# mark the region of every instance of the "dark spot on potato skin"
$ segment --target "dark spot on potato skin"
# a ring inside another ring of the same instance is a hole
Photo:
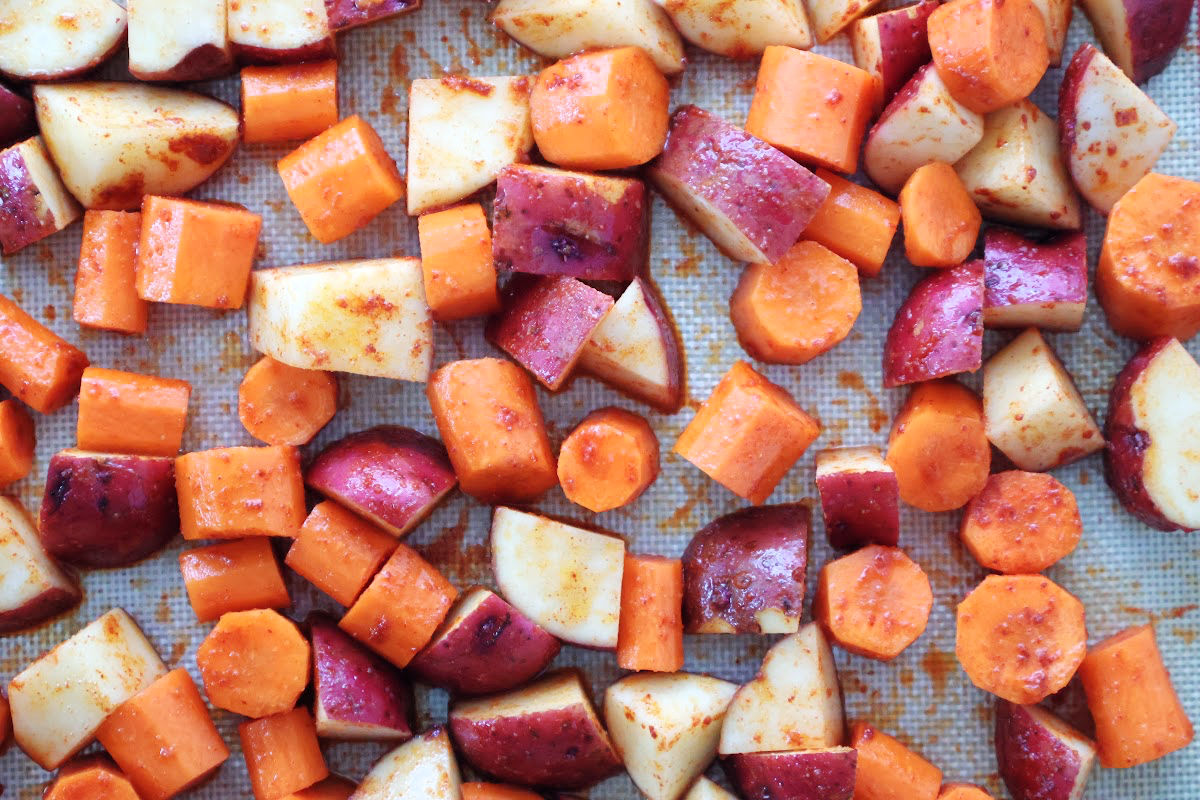
[[[495,646],[504,632],[511,624],[511,614],[506,613],[502,616],[491,616],[484,620],[475,633],[475,642],[480,649],[489,649]]]

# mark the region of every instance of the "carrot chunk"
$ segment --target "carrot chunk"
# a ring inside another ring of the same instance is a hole
[[[275,609],[289,606],[291,601],[269,539],[258,537],[190,549],[180,554],[179,564],[190,603],[199,621],[214,620],[229,612],[259,609]]]
[[[309,681],[310,645],[293,622],[273,610],[259,609],[224,614],[197,649],[196,660],[209,700],[217,707],[253,718],[279,714],[292,708]]]
[[[343,777],[336,775],[331,776],[308,787],[287,795],[283,800],[348,800],[353,794],[357,787],[355,783]]]
[[[143,202],[141,235],[138,247],[136,275],[138,296],[145,300],[222,309],[237,309],[243,307],[263,219],[239,205],[188,200],[148,195]]]
[[[318,62],[244,68],[241,73],[242,140],[247,143],[281,142],[298,139],[309,139],[338,123],[337,63],[336,59]]]
[[[942,771],[894,738],[871,725],[860,721],[853,724],[851,730],[851,744],[857,753],[854,800],[936,800],[941,786]]]
[[[281,800],[289,795],[312,786],[330,775],[320,747],[313,719],[306,708],[301,707],[239,724],[238,730],[255,800]]]
[[[362,228],[381,212],[405,196],[405,186],[397,168],[374,129],[358,115],[354,115],[319,134],[278,162],[278,170],[289,196],[312,235],[320,242],[327,244],[338,240]]]
[[[852,65],[813,53],[773,44],[764,50],[745,130],[749,133],[769,143],[801,162],[812,163],[843,173],[854,173],[863,136],[873,111],[876,90],[871,74]]]
[[[743,361],[738,361],[729,370],[676,442],[674,451],[732,492],[756,504],[763,503],[786,473],[820,435],[819,423],[801,408],[785,390],[773,384]]]
[[[147,325],[149,304],[138,296],[136,284],[137,251],[141,232],[141,213],[89,209],[84,215],[81,249],[75,280],[73,306],[73,319],[82,326],[133,334],[145,333]]]
[[[240,420],[250,435],[268,444],[300,446],[306,444],[330,421],[337,411],[338,384],[333,374],[318,370],[308,370],[290,366],[265,356],[248,370],[239,387],[238,398],[238,412]]]
[[[804,238],[822,245],[855,265],[862,277],[875,277],[880,273],[900,221],[900,208],[896,202],[877,192],[849,181],[821,167],[815,174],[830,186],[830,193],[803,232]]]
[[[297,449],[286,446],[265,447],[232,447],[190,453],[176,458],[176,483],[179,501],[182,536],[188,540],[253,536],[296,537],[305,517],[304,489]]]
[[[753,357],[769,363],[803,364],[833,348],[848,335],[861,310],[862,304],[857,271],[853,264],[815,242],[802,241],[797,243],[775,264],[756,263],[746,267],[730,300],[730,315],[742,347]]]
[[[191,385],[185,381],[88,366],[82,375],[77,426],[78,448],[90,451],[173,457],[179,453],[186,424]]]
[[[174,669],[122,704],[106,719],[97,732],[96,737],[130,779],[142,800],[165,800],[199,784],[211,775],[229,756],[229,751],[217,730],[194,682],[185,669]]]
[[[398,539],[331,500],[317,504],[305,520],[285,559],[288,566],[343,606],[351,606],[371,579],[396,548]]]
[[[1013,470],[990,475],[981,493],[967,504],[959,532],[965,546],[983,567],[1006,574],[1031,574],[1043,571],[1073,551],[1082,536],[1082,521],[1074,495],[1067,487],[1048,474]]]
[[[597,513],[627,505],[637,499],[656,479],[659,471],[659,443],[650,425],[643,417],[620,408],[608,407],[590,413],[564,440],[558,457],[558,479],[568,500]]]
[[[81,376],[88,363],[86,355],[35,320],[7,296],[0,295],[0,340],[5,344],[0,350],[0,383],[19,399],[39,413],[48,414],[67,404],[78,393]]]
[[[1187,746],[1194,738],[1193,727],[1178,697],[1157,645],[1153,626],[1147,625],[1127,629],[1098,643],[1088,652],[1079,670],[1088,705],[1096,724],[1096,738],[1100,763],[1105,767],[1118,768],[1131,767],[1151,761]]]
[[[681,560],[658,556],[629,554],[625,556],[616,654],[618,667],[637,671],[678,672],[684,664],[682,607],[683,597],[683,573]]]
[[[1062,588],[1040,575],[988,575],[957,607],[956,655],[965,672],[976,686],[1013,703],[1025,705],[1036,703],[1066,686],[1085,656],[1087,637],[1082,603]]]
[[[32,418],[19,401],[13,398],[0,402],[0,488],[21,479],[31,471],[34,459],[36,442],[35,428]]]
[[[418,231],[426,300],[435,319],[439,321],[451,321],[491,313],[501,309],[492,250],[492,238],[482,206],[476,202],[422,215],[418,219]]]
[[[981,214],[952,166],[941,162],[933,162],[917,169],[906,181],[898,197],[903,224],[906,256],[913,265],[925,267],[952,267],[964,262],[972,252],[979,234],[982,220]]]
[[[63,768],[54,782],[45,792],[42,800],[141,800],[128,778],[115,767],[108,759],[101,757],[90,757],[71,764]]]
[[[541,796],[526,790],[501,784],[477,782],[466,782],[461,785],[462,800],[541,800]]]

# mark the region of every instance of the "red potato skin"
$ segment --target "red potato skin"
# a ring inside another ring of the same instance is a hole
[[[995,725],[994,740],[998,770],[1014,800],[1064,800],[1069,797],[1078,775],[1080,765],[1074,752],[1041,726],[1023,707],[998,698],[995,704]]]
[[[838,473],[816,478],[821,501],[827,539],[832,548],[850,550],[870,544],[896,546],[899,538],[899,515],[898,480],[892,471]]]
[[[857,753],[853,748],[836,750],[747,753],[731,755],[722,759],[722,765],[741,797],[759,800],[818,798],[822,800],[851,800],[854,793]]]
[[[37,186],[33,182],[24,158],[15,146],[0,152],[0,229],[0,253],[10,255],[56,232],[57,228],[52,215],[40,200]],[[45,216],[39,216],[37,212],[40,207],[45,210]]]
[[[0,148],[5,148],[26,138],[35,130],[34,110],[31,102],[24,97],[14,92],[2,83],[0,83]]]
[[[82,591],[76,587],[73,591],[57,587],[54,587],[31,599],[20,607],[0,610],[0,635],[18,632],[34,626],[77,606],[82,599]]]
[[[984,275],[983,262],[975,260],[951,269],[939,270],[916,285],[898,312],[886,338],[883,356],[884,387],[890,388],[976,370],[982,366]]]
[[[927,35],[927,22],[929,17],[939,5],[939,0],[922,0],[916,4],[880,13],[875,18],[878,26],[882,63],[883,98],[886,104],[922,66],[930,62],[932,58]]]
[[[336,32],[367,24],[376,22],[419,9],[422,5],[421,0],[325,0],[329,24],[332,31]]]
[[[989,309],[1062,302],[1085,304],[1087,295],[1086,235],[1082,232],[1065,232],[1044,243],[1037,243],[1012,231],[992,227],[985,235],[984,298],[984,323],[988,324]]]

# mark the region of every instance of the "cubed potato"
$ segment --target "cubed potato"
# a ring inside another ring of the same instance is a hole
[[[816,480],[827,538],[831,546],[840,549],[851,549],[870,544],[896,546],[899,536],[899,498],[897,477],[877,446],[825,449],[816,456]]]
[[[12,633],[47,619],[75,605],[81,599],[81,591],[75,580],[61,569],[45,550],[32,519],[17,500],[0,496],[0,553],[4,557],[0,562],[0,634]]]
[[[1044,709],[1033,705],[1023,706],[997,698],[995,705],[994,744],[999,772],[1014,800],[1082,800],[1090,772],[1096,757],[1095,743],[1060,719]]]
[[[206,80],[228,74],[234,67],[233,53],[229,43],[227,20],[227,0],[176,0],[170,4],[159,0],[127,0],[129,23],[129,70],[138,80],[180,82]]]
[[[449,736],[443,728],[438,727],[424,733],[384,755],[372,768],[350,796],[349,800],[462,800],[461,777]]]
[[[962,372],[975,372],[982,364],[984,268],[980,261],[972,261],[955,268],[940,270],[916,284],[897,313],[886,339],[883,356],[884,386],[888,388],[934,379]]]
[[[63,229],[76,220],[82,213],[78,204],[65,187],[48,154],[41,138],[34,137],[0,151],[0,252],[6,255],[12,254]]]
[[[0,72],[18,80],[33,81],[61,80],[86,72],[100,65],[119,50],[125,38],[127,22],[126,10],[112,0],[21,0],[0,5]]]
[[[336,33],[359,26],[383,21],[402,14],[418,10],[422,4],[422,0],[358,0],[325,0],[330,28]]]
[[[857,758],[857,751],[849,746],[817,749],[735,754],[723,760],[723,764],[732,781],[744,798],[785,797],[800,800],[850,800],[854,795]]]
[[[1087,300],[1088,271],[1085,235],[1081,232],[1063,233],[1043,242],[1033,241],[1015,232],[999,228],[990,228],[985,232],[983,324],[985,328],[1015,328],[1036,327],[1046,330],[1075,331],[1081,328]]]
[[[780,45],[809,50],[813,44],[813,36],[807,12],[801,0],[656,0],[666,11],[674,25],[687,41],[705,50],[734,59],[751,59],[761,55],[767,46]]]
[[[810,0],[807,4],[818,43],[824,44],[852,24],[855,20],[872,11],[882,0]]]
[[[855,21],[849,31],[855,65],[875,76],[880,92],[880,104],[888,104],[895,95],[923,65],[929,63],[932,58],[926,31],[928,18],[939,5],[938,0],[921,0],[915,4],[889,10]]]
[[[324,59],[335,55],[336,49],[324,0],[228,0],[228,37],[234,53],[241,63],[260,64],[291,63]]]
[[[32,103],[25,97],[0,82],[0,149],[6,148],[10,145],[23,140],[35,132],[35,118]]]
[[[1091,22],[1095,33],[1109,57],[1136,83],[1143,83],[1166,68],[1185,39],[1188,29],[1192,3],[1186,0],[1081,0],[1079,5]]]

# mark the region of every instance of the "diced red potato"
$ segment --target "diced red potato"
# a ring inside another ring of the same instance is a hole
[[[234,53],[240,62],[254,64],[291,63],[324,59],[335,55],[336,49],[324,0],[228,0],[228,36]]]
[[[692,786],[682,800],[738,800],[735,796],[717,784],[702,775]]]
[[[35,131],[35,121],[33,107],[29,100],[0,82],[0,149],[6,148],[10,145],[26,138]]]
[[[1109,57],[1136,83],[1142,83],[1164,70],[1186,38],[1193,3],[1187,0],[1080,0],[1080,6],[1091,22],[1096,35]]]
[[[1104,438],[1069,374],[1050,346],[1036,329],[1027,330],[991,357],[983,367],[983,401],[987,438],[1020,469],[1033,472],[1045,471],[1077,460],[1104,447]]]
[[[1061,63],[1063,50],[1072,15],[1073,6],[1071,0],[1032,0],[1033,4],[1042,14],[1049,55],[1050,65],[1058,67]]]
[[[855,65],[875,76],[880,92],[880,106],[889,103],[895,95],[923,65],[928,64],[932,58],[927,36],[927,20],[939,4],[937,0],[921,0],[915,4],[888,10],[855,21],[849,31]]]
[[[850,747],[833,747],[817,749],[733,754],[723,760],[723,766],[744,798],[795,798],[799,800],[850,800],[854,797],[857,751]]]
[[[659,0],[674,25],[687,41],[705,50],[734,59],[749,59],[757,57],[770,45],[781,45],[808,50],[814,42],[808,15],[801,0]]]
[[[61,569],[45,550],[33,521],[18,501],[0,495],[0,551],[4,557],[0,565],[0,634],[12,633],[49,618],[77,604],[82,596],[76,581]]]
[[[1041,707],[1030,705],[1018,705],[998,698],[995,704],[994,744],[999,772],[1014,800],[1081,800],[1096,756],[1095,743],[1060,719]]]
[[[158,0],[127,0],[129,23],[129,68],[134,77],[144,81],[166,81],[179,82],[204,80],[225,75],[234,68],[233,55],[228,36],[226,0],[177,0],[171,4]]]
[[[826,449],[816,455],[816,480],[827,538],[832,548],[852,549],[869,544],[896,546],[899,536],[899,495],[896,475],[877,446]]]
[[[127,20],[125,9],[111,0],[25,0],[17,3],[6,3],[0,10],[0,73],[19,80],[33,81],[60,80],[84,73],[100,65],[118,50],[125,39]]]
[[[811,0],[807,3],[817,41],[823,45],[853,23],[858,18],[871,11],[880,4],[880,0]]]
[[[367,0],[324,0],[330,28],[335,33],[363,25],[379,22],[419,9],[423,0]]]
[[[884,386],[889,388],[979,369],[982,363],[984,267],[981,261],[972,261],[955,268],[940,270],[918,283],[900,308],[887,335],[883,355]]]
[[[1035,242],[1013,231],[990,227],[985,233],[983,322],[985,328],[1017,328],[1036,327],[1044,330],[1075,331],[1081,328],[1087,300],[1088,271],[1085,235],[1081,232],[1063,233],[1043,242]]]
[[[0,251],[7,256],[64,228],[81,216],[81,209],[64,185],[40,137],[34,137],[0,151]]]
[[[444,728],[434,728],[401,745],[380,758],[363,779],[349,800],[462,800],[460,772],[448,734]]]

